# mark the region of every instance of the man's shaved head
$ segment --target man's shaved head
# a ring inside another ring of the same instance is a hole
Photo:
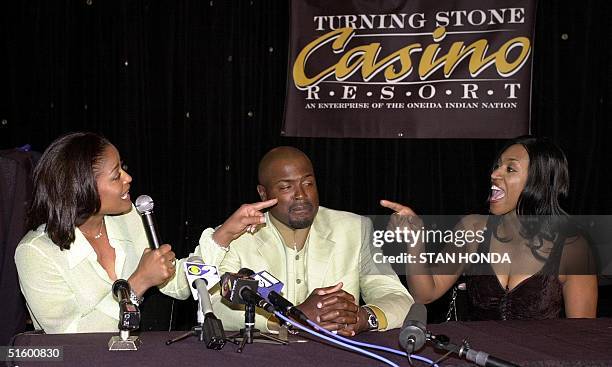
[[[300,150],[294,147],[288,146],[281,146],[272,149],[261,158],[258,168],[258,180],[260,185],[266,186],[270,178],[271,168],[275,162],[280,160],[287,161],[299,160],[302,159],[308,162],[312,170],[312,164],[308,156]]]
[[[278,199],[277,205],[271,208],[270,212],[275,218],[294,229],[305,228],[311,225],[318,210],[318,195],[313,167],[311,161],[303,152],[296,148],[287,146],[282,146],[273,149],[266,153],[259,163],[258,174],[259,185],[257,189],[262,201],[274,198]]]

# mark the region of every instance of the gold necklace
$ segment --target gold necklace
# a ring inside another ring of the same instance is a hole
[[[98,239],[100,239],[103,235],[102,231],[104,226],[104,221],[102,221],[102,222],[99,229],[98,234],[92,236],[92,235],[86,232],[81,229],[82,232],[86,235],[90,237],[92,237],[97,240]]]

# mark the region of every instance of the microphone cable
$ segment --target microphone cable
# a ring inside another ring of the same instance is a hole
[[[383,362],[388,365],[394,367],[399,367],[399,365],[392,361],[386,358],[379,355],[357,347],[339,340],[332,338],[317,332],[309,329],[298,323],[284,316],[280,312],[276,311],[274,314],[280,319],[303,331],[332,343],[357,352],[378,360]]]
[[[310,320],[308,320],[308,324],[316,330],[342,341],[354,345],[374,349],[396,354],[401,356],[408,357],[408,353],[404,351],[399,350],[392,348],[374,344],[352,340],[336,334],[328,330],[321,327],[317,324]],[[410,357],[422,362],[429,364],[431,366],[439,367],[436,363],[428,358],[414,354],[411,354]]]

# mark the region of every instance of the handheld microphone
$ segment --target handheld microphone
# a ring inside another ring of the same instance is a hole
[[[207,348],[219,350],[224,347],[226,338],[222,323],[213,313],[212,305],[208,289],[212,288],[216,282],[220,280],[216,267],[204,264],[202,258],[198,256],[193,256],[188,259],[184,266],[188,282],[190,284],[193,296],[195,300],[199,300],[198,305],[198,322],[202,327],[203,333],[200,334],[200,340],[205,342]]]
[[[140,318],[140,312],[137,306],[133,304],[130,298],[130,285],[125,279],[117,279],[112,286],[112,294],[118,299],[120,312],[119,315],[119,320],[118,329],[121,331],[135,330],[139,328]]]
[[[426,333],[427,310],[423,304],[414,303],[410,309],[404,321],[399,337],[399,343],[404,350],[409,354],[411,354],[421,349],[426,341]]]
[[[255,273],[252,270],[245,268],[236,273],[226,273],[221,276],[220,284],[222,297],[234,304],[253,304],[263,309],[272,314],[275,310],[273,306],[257,293],[258,285],[258,281],[249,277]]]
[[[150,196],[146,195],[140,195],[135,202],[135,206],[138,212],[141,216],[143,221],[149,242],[149,245],[152,250],[158,249],[162,243],[157,231],[153,214],[154,203],[153,200]]]

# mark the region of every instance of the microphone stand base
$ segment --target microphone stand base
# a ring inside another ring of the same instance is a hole
[[[286,345],[288,344],[288,341],[283,340],[273,336],[261,333],[258,329],[249,329],[243,328],[238,332],[232,335],[228,336],[227,341],[240,346],[237,350],[238,353],[242,353],[246,344],[259,343]]]
[[[224,332],[222,328],[214,330],[209,329],[209,334],[212,334],[207,336],[204,328],[206,327],[202,324],[198,324],[189,331],[172,339],[167,340],[164,344],[169,345],[178,342],[187,338],[191,336],[195,336],[201,342],[205,342],[207,348],[210,349],[220,350],[225,346],[225,342],[229,339],[225,338]]]
[[[112,336],[108,343],[109,351],[136,351],[140,347],[142,343],[138,336],[130,336],[124,339],[120,336]]]
[[[164,343],[167,345],[174,344],[172,343],[178,342],[187,338],[191,336],[196,336],[199,340],[201,333],[202,329],[197,326],[194,326],[191,330],[174,338],[168,340]]]

